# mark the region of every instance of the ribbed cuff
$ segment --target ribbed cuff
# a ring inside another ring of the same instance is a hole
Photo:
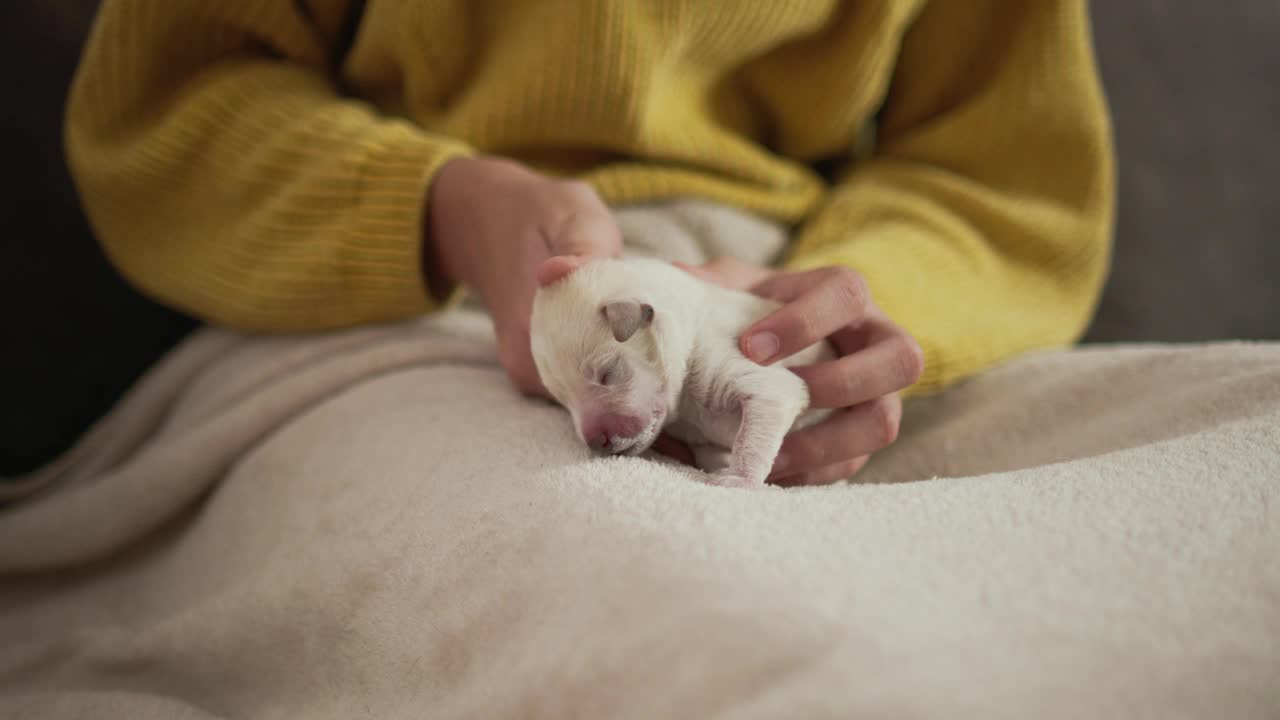
[[[435,294],[450,296],[447,301],[436,303],[423,270],[424,256],[428,239],[428,210],[431,184],[444,164],[453,158],[471,155],[473,151],[461,142],[425,135],[413,127],[396,123],[383,127],[369,149],[360,196],[360,203],[350,221],[350,229],[343,246],[343,265],[353,314],[372,319],[396,318],[433,311],[456,303],[461,288],[451,287]]]

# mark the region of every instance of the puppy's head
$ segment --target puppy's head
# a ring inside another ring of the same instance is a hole
[[[580,438],[593,449],[610,454],[639,454],[652,446],[669,412],[667,386],[661,363],[661,308],[655,308],[645,289],[620,261],[604,260],[584,264],[564,258],[551,258],[539,270],[540,287],[535,296],[531,324],[531,352],[543,384],[556,401],[569,410]]]

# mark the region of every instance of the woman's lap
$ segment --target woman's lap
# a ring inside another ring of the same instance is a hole
[[[701,486],[692,471],[639,458],[591,458],[560,408],[516,395],[500,372],[478,321],[463,317],[443,336],[428,323],[307,341],[211,338],[146,409],[156,417],[113,436],[136,445],[92,477],[73,471],[31,502],[43,506],[43,520],[12,507],[0,528],[9,583],[3,634],[15,639],[0,666],[0,686],[42,688],[63,701],[85,685],[139,693],[138,708],[160,695],[242,716],[278,709],[314,717],[340,717],[365,706],[385,715],[427,703],[445,716],[499,716],[515,707],[543,707],[549,717],[616,710],[624,682],[671,689],[633,704],[663,716],[720,707],[765,713],[774,701],[802,709],[921,711],[931,708],[919,686],[951,686],[953,709],[1043,708],[1052,699],[1136,708],[1149,691],[1187,703],[1227,702],[1247,711],[1272,700],[1262,673],[1278,659],[1244,629],[1266,622],[1265,592],[1279,584],[1265,551],[1280,539],[1257,502],[1278,495],[1266,472],[1279,472],[1280,347],[1258,346],[1089,350],[1028,356],[933,399],[909,402],[902,437],[861,474],[854,486],[746,492]],[[1245,658],[1222,683],[1181,681],[1228,657]],[[47,568],[66,567],[38,583],[16,579],[16,568],[38,569],[42,547]],[[95,531],[100,518],[148,520],[128,533]],[[1032,692],[1026,665],[1057,674],[1059,685]],[[57,539],[95,535],[121,540],[118,547],[90,548]],[[1211,516],[1215,529],[1185,547],[1187,530]],[[1158,640],[1201,632],[1197,651]],[[164,498],[172,505],[140,514],[135,506]],[[1159,599],[1175,586],[1184,600],[1176,607]],[[145,483],[193,484],[181,494]],[[1110,643],[1117,633],[1131,640],[1122,654]],[[1085,667],[1107,667],[1112,678],[1100,680]],[[257,435],[232,432],[249,421]]]

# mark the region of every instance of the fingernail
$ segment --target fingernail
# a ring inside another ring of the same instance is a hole
[[[746,342],[747,356],[758,363],[763,363],[769,360],[779,351],[779,339],[773,332],[759,332],[749,337]]]

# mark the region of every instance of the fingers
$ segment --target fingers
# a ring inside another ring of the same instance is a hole
[[[746,290],[773,275],[775,271],[769,268],[746,262],[730,256],[720,256],[702,265],[691,265],[676,261],[671,264],[705,281],[731,289]]]
[[[619,230],[610,216],[603,217],[576,215],[558,233],[551,235],[548,244],[548,252],[552,255],[566,255],[590,258],[619,257],[622,251],[622,242]]]
[[[589,257],[616,257],[621,255],[622,249],[621,232],[608,208],[588,184],[570,181],[560,184],[561,190],[565,195],[568,209],[553,226],[544,228],[542,234],[549,255],[563,255]]]
[[[863,468],[871,456],[862,456],[857,458],[832,465],[809,472],[791,475],[779,478],[770,482],[781,487],[794,487],[824,485],[850,479]]]
[[[536,372],[530,370],[522,364],[516,363],[511,363],[504,361],[503,366],[510,380],[517,391],[526,396],[539,397],[546,399],[551,399]]]
[[[900,330],[862,350],[832,361],[790,368],[808,384],[811,406],[817,408],[838,408],[855,406],[885,395],[898,392],[914,384],[923,372],[924,360],[922,349],[906,332]]]
[[[544,287],[556,283],[587,262],[589,260],[577,255],[555,255],[542,262],[536,270],[536,278],[539,287]]]
[[[499,329],[499,360],[512,384],[522,394],[550,399],[550,395],[543,384],[532,359],[530,347],[530,335],[527,327],[516,326],[503,330]]]
[[[721,279],[719,274],[712,268],[707,265],[692,265],[678,261],[672,261],[672,265],[702,280],[717,284],[721,284]]]
[[[829,267],[805,272],[776,274],[751,289],[755,293],[785,303],[782,307],[756,323],[745,332],[740,342],[742,352],[757,363],[766,364],[794,354],[826,338],[842,327],[858,325],[864,318],[869,304],[868,290],[861,276],[849,268]]]
[[[868,455],[893,443],[898,433],[902,410],[901,400],[895,393],[831,415],[820,423],[792,433],[784,440],[770,477],[777,478],[811,472]]]
[[[538,287],[544,287],[559,281],[578,268],[596,258],[616,257],[621,255],[622,243],[620,231],[605,207],[596,198],[595,202],[584,202],[582,206],[566,215],[555,227],[539,229],[545,252],[549,257],[537,266],[535,273]]]

